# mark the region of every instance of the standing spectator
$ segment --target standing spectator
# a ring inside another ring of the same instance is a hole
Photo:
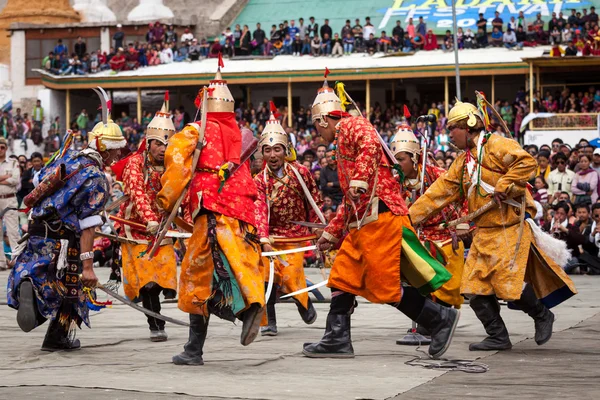
[[[325,33],[324,33],[323,37],[322,35],[321,50],[322,54],[326,56],[331,54],[332,44],[329,34]]]
[[[36,100],[36,104],[33,109],[32,114],[32,118],[34,125],[40,128],[42,127],[44,120],[44,110],[42,106],[41,105],[41,100],[37,99],[39,100]]]
[[[558,26],[554,26],[551,32],[550,33],[550,44],[553,45],[557,45],[561,43],[562,38],[562,34],[559,30]]]
[[[149,23],[148,28],[148,30],[145,36],[146,42],[147,43],[151,44],[154,42],[153,39],[153,31],[154,25],[153,23]]]
[[[554,29],[559,27],[558,20],[556,12],[552,12],[552,17],[548,24],[548,32],[551,33]]]
[[[355,21],[355,25],[353,26],[352,31],[355,41],[354,40],[354,45],[356,48],[360,47],[363,40],[363,28],[361,24],[360,25],[360,20],[357,18]]]
[[[575,9],[571,9],[571,15],[568,17],[567,22],[567,23],[573,27],[576,27],[580,25],[580,23],[579,19],[576,14],[576,10]]]
[[[503,40],[504,46],[508,49],[512,49],[516,47],[517,45],[517,39],[516,35],[512,29],[510,28],[509,27],[503,35]]]
[[[575,205],[582,203],[595,203],[598,198],[597,186],[599,177],[597,172],[590,167],[590,157],[584,154],[579,157],[579,170],[576,174],[573,180],[571,190],[575,197],[574,202]]]
[[[396,36],[396,34],[399,38],[403,38],[404,36],[404,30],[401,25],[401,21],[399,20],[397,20],[396,25],[393,29],[392,33],[392,37]]]
[[[519,11],[519,13],[517,21],[517,28],[521,26],[524,32],[527,28],[527,22],[523,11]]]
[[[299,18],[299,28],[298,26],[299,31],[298,31],[301,41],[304,42],[305,38],[310,35],[308,31],[308,26],[304,25],[304,20],[303,18]]]
[[[17,193],[17,197],[19,206],[21,206],[23,198],[29,194],[34,188],[33,180],[35,176],[39,174],[39,172],[43,166],[43,156],[38,152],[34,152],[31,156],[31,168],[22,171],[21,180],[21,185],[20,189]]]
[[[336,206],[341,203],[343,195],[340,186],[337,168],[337,163],[334,158],[334,153],[330,151],[326,153],[327,161],[327,166],[321,169],[320,182],[320,186],[324,197],[326,196],[331,198]]]
[[[598,14],[595,13],[595,8],[596,7],[592,6],[590,8],[590,13],[588,19],[591,23],[593,23],[598,24],[599,20]]]
[[[18,204],[16,195],[20,179],[20,168],[16,159],[7,159],[6,156],[8,145],[6,138],[0,137],[0,212],[4,212],[2,221],[5,227],[12,253],[17,252],[19,239]],[[0,253],[0,270],[7,270],[7,263],[5,253],[3,249]]]
[[[507,29],[509,29],[516,32],[517,29],[519,25],[517,23],[514,16],[511,16],[510,20],[507,24]]]
[[[242,55],[248,55],[250,54],[251,46],[251,33],[250,33],[248,25],[244,25],[244,26],[241,33],[240,40],[240,45],[239,54]]]
[[[534,28],[536,27],[540,27],[542,31],[544,29],[544,25],[545,23],[541,18],[541,13],[539,13],[536,15],[536,19],[533,24]]]
[[[57,45],[55,46],[54,51],[55,54],[64,55],[68,54],[67,53],[67,48],[63,43],[62,39],[58,39]]]
[[[366,17],[365,20],[365,24],[363,28],[363,38],[365,41],[370,39],[371,35],[375,36],[375,27],[371,24],[370,19],[370,17]]]
[[[171,23],[168,28],[165,34],[165,42],[168,44],[177,44],[177,33],[174,29],[174,27]]]
[[[422,35],[424,37],[427,31],[427,26],[422,15],[419,18],[419,22],[416,28],[416,33]]]
[[[123,48],[124,44],[125,34],[122,29],[122,25],[121,24],[117,24],[117,30],[113,36],[114,46],[115,49]]]
[[[342,38],[346,38],[346,37],[349,33],[352,34],[352,28],[350,20],[346,20],[346,22],[344,26],[341,31],[340,35]]]
[[[497,10],[495,13],[495,17],[492,21],[492,25],[493,27],[497,27],[500,32],[503,32],[503,20],[500,16],[500,14]]]
[[[2,113],[2,116],[0,120],[0,137],[8,138],[9,136],[14,135],[15,129],[16,131],[15,127],[14,120],[9,116],[8,111],[4,110]]]
[[[81,36],[78,36],[78,37],[74,46],[74,51],[80,59],[83,59],[84,55],[88,52],[87,51],[86,43],[83,41]]]
[[[343,47],[342,40],[336,32],[332,41],[332,48],[331,52],[332,56],[337,56],[341,57],[344,53]]]
[[[484,34],[487,36],[487,19],[484,18],[484,14],[483,13],[479,13],[479,19],[477,22],[478,32],[480,28],[481,29],[482,29]]]
[[[502,44],[503,39],[503,35],[498,28],[499,27],[494,27],[491,36],[491,42],[492,46],[496,47],[500,47]]]
[[[258,23],[256,25],[256,29],[253,33],[253,41],[255,42],[255,46],[259,49],[260,54],[264,54],[264,40],[266,37],[265,31],[261,29],[261,25],[262,24]]]
[[[194,38],[194,37],[189,28],[185,28],[184,32],[181,36],[181,43],[187,43],[188,41],[191,42]]]
[[[324,42],[325,40],[325,36],[326,34],[328,38],[331,38],[333,34],[331,27],[329,25],[329,20],[325,18],[323,26],[321,26],[320,31],[320,35]]]
[[[85,108],[83,109],[82,109],[76,120],[76,124],[80,132],[83,136],[87,136],[87,126],[89,122],[89,117]]]
[[[315,24],[315,19],[312,15],[309,19],[309,23],[310,22],[307,28],[307,32],[309,36],[319,37],[319,26],[316,22]]]
[[[156,21],[152,30],[152,40],[153,44],[157,44],[155,45],[162,44],[165,40],[165,34],[166,30],[164,26],[158,21]]]
[[[409,18],[409,20],[406,31],[409,35],[410,40],[411,39],[415,37],[415,27],[413,23],[413,19],[411,18]]]
[[[591,168],[595,170],[599,175],[600,177],[600,148],[595,148],[592,157],[592,161]]]
[[[290,37],[290,38],[295,39],[296,35],[300,33],[300,29],[295,25],[295,20],[290,20],[290,25],[288,28],[288,33]]]

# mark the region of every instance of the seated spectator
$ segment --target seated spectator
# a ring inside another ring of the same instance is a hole
[[[442,43],[442,47],[444,51],[450,51],[453,49],[454,45],[453,36],[450,31],[451,30],[447,30]]]
[[[391,47],[394,53],[402,50],[402,41],[401,37],[397,34],[392,38],[391,43]]]
[[[551,221],[543,224],[542,229],[551,234],[556,238],[562,241],[566,242],[567,247],[575,257],[579,255],[579,246],[585,242],[585,239],[576,225],[569,223],[568,215],[570,210],[568,203],[564,202],[559,202],[554,208],[554,215]],[[565,271],[570,272],[571,268],[577,263],[576,259],[570,262],[565,268]]]
[[[572,41],[572,32],[571,28],[569,24],[568,24],[562,29],[561,34],[561,43],[568,43]]]
[[[331,52],[332,56],[336,56],[336,55],[341,57],[344,53],[342,42],[342,41],[339,37],[338,33],[335,33],[332,42],[332,48]]]
[[[459,27],[457,31],[457,44],[459,49],[463,49],[464,47],[464,32],[462,28],[463,27]]]
[[[371,55],[375,53],[377,49],[377,42],[375,38],[373,33],[369,34],[369,39],[365,40],[364,44],[367,52]]]
[[[547,188],[548,190],[548,185],[542,175],[535,177],[535,194],[533,197],[533,199],[541,204],[542,206],[548,203],[548,195]]]
[[[424,41],[424,36],[417,32],[415,32],[415,36],[411,39],[412,44],[415,50],[419,50],[423,49]]]
[[[302,52],[303,44],[303,42],[300,37],[300,33],[296,33],[294,39],[292,43],[292,55],[296,56],[300,56]]]
[[[210,47],[208,58],[218,58],[220,52],[221,53],[222,53],[223,47],[220,43],[219,39],[215,38],[213,43]]]
[[[183,44],[190,42],[194,39],[193,35],[190,30],[189,28],[185,28],[184,33],[182,34],[180,39]]]
[[[95,73],[99,71],[99,66],[100,66],[99,62],[98,53],[97,53],[94,51],[92,51],[90,58],[90,71],[91,73]]]
[[[535,42],[539,45],[547,45],[548,43],[548,36],[541,26],[537,25],[539,26],[535,26],[536,31],[535,32]]]
[[[115,56],[111,58],[110,62],[110,66],[113,71],[117,72],[126,70],[126,60],[124,55],[123,54],[123,48],[119,48]]]
[[[503,40],[503,36],[502,32],[497,28],[499,27],[494,27],[492,32],[491,35],[491,43],[493,47],[500,47],[502,44]]]
[[[554,45],[555,44],[560,44],[562,40],[562,35],[558,28],[558,26],[554,26],[554,27],[550,34],[550,44]]]
[[[344,49],[344,53],[347,55],[351,54],[353,51],[355,40],[354,36],[350,33],[349,32],[343,40]]]
[[[558,44],[554,44],[550,51],[550,57],[562,57],[563,53],[564,55],[564,51]]]
[[[233,41],[232,36],[228,36],[225,38],[225,42],[222,46],[222,53],[224,57],[231,58],[234,56],[234,45]]]
[[[410,39],[409,33],[407,30],[404,35],[402,51],[405,53],[413,52],[415,50],[414,49],[411,38]]]
[[[125,56],[126,58],[127,70],[134,70],[138,68],[139,64],[139,57],[138,53],[131,43],[128,48],[128,50]]]
[[[515,36],[516,38],[517,47],[518,49],[522,49],[525,43],[526,39],[526,34],[522,26],[519,26],[517,29]]]
[[[516,47],[517,45],[517,41],[516,34],[509,27],[503,35],[503,42],[504,46],[508,49],[512,49]]]
[[[423,50],[428,51],[437,50],[438,46],[437,41],[437,37],[433,33],[431,29],[430,29],[425,36]]]
[[[379,39],[377,39],[377,51],[380,52],[387,53],[388,49],[391,44],[391,39],[387,36],[385,31],[382,31]]]
[[[568,46],[565,50],[565,56],[577,56],[578,52],[578,50],[573,41],[570,41]]]
[[[200,49],[200,53],[202,57],[207,58],[209,54],[211,46],[205,38],[202,38],[199,45]]]
[[[597,185],[598,187],[598,174],[594,169],[590,167],[591,160],[587,155],[583,154],[579,156],[579,170],[576,174],[572,182],[572,192],[575,196],[574,204],[585,203],[591,204],[596,202],[598,198]]]
[[[165,44],[161,51],[159,56],[160,58],[160,63],[163,64],[169,64],[173,62],[173,52],[171,48],[171,45],[167,44]]]
[[[316,34],[312,39],[311,44],[312,55],[316,57],[320,55],[321,53],[321,43],[319,38]]]
[[[273,51],[274,51],[273,44],[265,37],[263,40],[263,46],[262,44],[263,52],[263,56],[270,56]]]
[[[302,48],[301,55],[310,55],[311,53],[311,48],[312,38],[307,34],[304,39],[303,42]]]
[[[488,37],[485,31],[480,27],[477,32],[476,36],[477,46],[479,48],[484,48],[488,46],[489,45],[488,41]]]
[[[160,65],[160,56],[159,52],[154,48],[150,48],[152,49],[147,50],[146,56],[148,60],[148,65],[151,66],[156,65]]]
[[[325,33],[322,39],[321,44],[321,51],[323,55],[330,55],[331,53],[332,45],[331,38],[330,38],[328,33]]]
[[[464,48],[469,49],[475,48],[477,44],[475,37],[475,36],[469,27],[468,29],[467,27],[467,31],[465,32],[463,42],[464,40]]]
[[[180,62],[188,60],[188,56],[190,47],[190,45],[189,41],[183,45],[178,48],[174,56],[174,61],[176,62]]]
[[[600,203],[596,203],[592,207],[591,213],[593,217],[588,222],[580,221],[579,230],[584,235],[584,242],[581,246],[583,250],[577,258],[580,263],[583,263],[582,269],[587,270],[587,273],[592,273],[596,275],[600,274]],[[578,211],[580,214],[582,221],[586,217],[582,215],[584,210],[583,209],[583,204]]]

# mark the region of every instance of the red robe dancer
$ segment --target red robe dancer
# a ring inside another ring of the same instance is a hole
[[[274,115],[274,106],[272,105],[271,115],[261,135],[260,147],[265,163],[264,169],[255,176],[258,193],[256,204],[256,215],[258,234],[264,251],[289,250],[304,246],[311,232],[309,228],[296,225],[294,221],[326,222],[320,210],[322,204],[321,194],[309,170],[295,161],[295,152],[285,131]],[[265,283],[269,296],[267,300],[267,311],[268,321],[263,319],[261,334],[265,336],[277,336],[275,305],[277,298],[277,292],[287,294],[306,288],[306,279],[304,273],[304,251],[270,258],[263,257]],[[318,317],[307,292],[293,297],[303,321],[311,325]],[[268,286],[271,274],[273,282]]]
[[[326,141],[334,144],[340,182],[344,197],[335,217],[326,228],[318,243],[320,250],[329,250],[342,237],[344,230],[349,231],[336,256],[328,283],[332,291],[332,299],[324,336],[319,343],[304,344],[303,354],[309,357],[354,357],[350,331],[350,318],[355,302],[355,296],[361,296],[372,302],[390,304],[414,320],[431,330],[433,339],[428,352],[434,357],[439,357],[447,350],[458,320],[458,311],[443,307],[422,296],[438,289],[451,276],[438,261],[430,255],[420,243],[410,223],[408,210],[400,193],[400,185],[392,174],[392,169],[385,155],[379,135],[371,124],[364,117],[352,117],[342,109],[341,101],[325,82],[312,105],[312,118],[319,133]],[[402,288],[401,270],[413,287]]]

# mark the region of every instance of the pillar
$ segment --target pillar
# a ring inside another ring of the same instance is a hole
[[[534,112],[533,111],[533,105],[534,85],[534,74],[533,65],[530,61],[530,65],[529,71],[530,69],[529,78],[529,99],[530,113]]]
[[[536,69],[536,91],[540,92],[541,86],[540,73],[540,69],[538,66]],[[541,93],[540,94],[541,96]]]
[[[447,75],[444,79],[444,83],[445,103],[445,114],[447,118],[449,111],[449,78]]]
[[[100,50],[103,52],[109,53],[112,41],[110,34],[110,32],[109,27],[102,27],[100,31]]]
[[[141,124],[142,118],[142,95],[141,88],[138,87],[137,90],[137,114],[138,124]]]
[[[247,85],[246,88],[246,105],[247,109],[250,109],[251,99],[251,89],[250,85]],[[289,94],[289,88],[288,90],[288,96]]]
[[[495,102],[495,75],[492,75],[491,78],[491,104],[493,105]]]
[[[395,95],[396,87],[396,81],[394,80],[392,80],[391,87],[391,91],[392,89],[391,95],[392,105],[394,105],[395,107],[396,101]]]
[[[292,127],[293,125],[293,121],[292,100],[292,84],[291,80],[288,81],[287,92],[287,105],[288,113],[287,111],[288,123],[287,121],[288,127]]]
[[[65,105],[65,112],[66,118],[65,123],[66,129],[70,129],[70,119],[71,115],[70,100],[70,89],[66,89],[66,95],[65,100],[66,104]]]
[[[370,89],[370,79],[367,79],[366,82],[366,87],[365,106],[366,111],[365,113],[367,120],[370,116],[370,104],[371,106],[370,97],[371,96]]]

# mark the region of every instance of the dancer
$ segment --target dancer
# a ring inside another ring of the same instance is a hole
[[[576,294],[576,290],[572,282],[559,265],[566,264],[569,257],[565,244],[543,233],[530,216],[536,215],[536,208],[526,185],[536,170],[536,162],[516,141],[487,132],[484,120],[488,121],[486,107],[482,107],[483,112],[472,104],[457,101],[448,116],[448,127],[452,142],[465,152],[459,155],[446,174],[438,178],[420,198],[410,207],[410,215],[414,225],[419,225],[452,203],[467,198],[470,212],[480,212],[472,219],[477,228],[464,269],[460,292],[470,297],[470,305],[482,323],[488,335],[482,342],[470,344],[469,350],[506,350],[512,347],[506,327],[500,315],[500,307],[497,298],[512,302],[535,320],[535,341],[539,346],[551,339],[554,315],[549,309]]]
[[[271,114],[262,133],[259,145],[266,166],[255,177],[258,193],[256,204],[256,214],[258,232],[263,251],[273,251],[273,245],[278,250],[292,249],[306,243],[310,232],[309,228],[296,225],[294,221],[326,222],[320,210],[322,203],[321,194],[309,170],[295,161],[295,151],[291,145],[287,134],[275,116],[276,109],[271,101]],[[270,261],[267,257],[263,258],[264,274],[268,286],[270,263],[274,265],[274,286],[267,301],[267,311],[268,323],[263,322],[260,335],[269,336],[277,336],[277,329],[275,307],[278,289],[283,294],[291,293],[306,287],[306,279],[304,273],[304,251],[281,256],[284,260],[279,259]],[[293,297],[303,321],[308,324],[313,324],[318,316],[307,292]]]

